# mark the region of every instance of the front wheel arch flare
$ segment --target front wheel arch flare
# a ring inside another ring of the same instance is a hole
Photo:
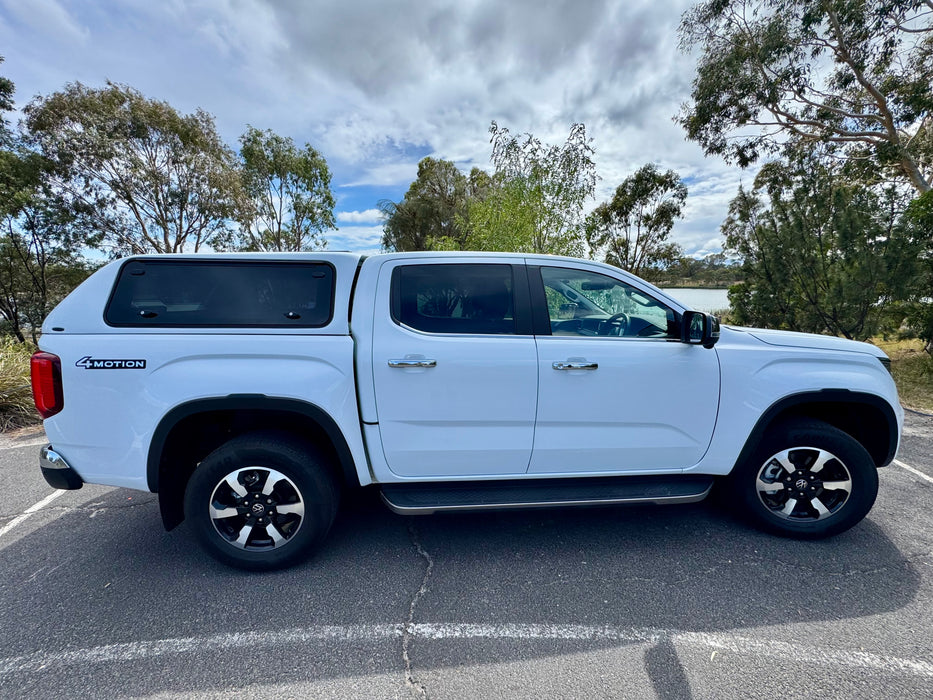
[[[762,413],[749,435],[733,467],[733,471],[746,462],[772,428],[788,421],[801,420],[815,420],[830,424],[859,440],[871,456],[876,467],[887,466],[894,458],[899,440],[899,426],[893,407],[886,401],[877,395],[838,389],[828,389],[791,395],[778,400]],[[868,424],[877,429],[876,436],[873,440],[866,440],[865,431],[855,429],[860,425]]]

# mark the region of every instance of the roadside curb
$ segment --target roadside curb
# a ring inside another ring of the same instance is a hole
[[[0,449],[7,449],[44,444],[48,442],[47,438],[42,425],[29,426],[5,433],[0,433]]]

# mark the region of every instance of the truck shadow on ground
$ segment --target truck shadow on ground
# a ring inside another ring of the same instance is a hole
[[[127,508],[127,491],[115,490],[91,511],[75,509],[0,551],[0,566],[13,586],[5,588],[0,641],[6,658],[54,649],[84,649],[132,642],[329,626],[356,626],[428,623],[588,625],[620,628],[712,632],[791,623],[839,620],[894,611],[912,601],[921,582],[916,568],[871,519],[830,541],[804,542],[781,539],[746,528],[707,503],[674,507],[643,506],[401,517],[388,512],[371,492],[350,496],[322,550],[305,565],[281,572],[253,574],[227,568],[203,556],[184,527],[169,534],[162,530],[154,495],[137,499]],[[279,669],[275,681],[399,671],[400,639],[356,641],[352,652],[323,644],[293,667]],[[223,666],[223,682],[240,686],[261,680],[251,666],[222,663],[242,652],[233,649],[187,665],[187,673],[150,676],[148,691],[210,687]],[[459,662],[454,643],[437,656],[427,654],[418,662],[426,666],[475,662],[490,657],[499,662],[621,643],[592,641],[474,645]],[[130,661],[99,669],[93,680],[98,691],[119,685]],[[664,661],[668,676],[657,680],[682,690],[676,665]],[[29,686],[40,695],[53,680],[39,674],[29,679]],[[661,646],[652,652],[667,659],[671,650]],[[659,666],[647,655],[644,667]],[[417,641],[415,648],[426,651],[427,642]]]

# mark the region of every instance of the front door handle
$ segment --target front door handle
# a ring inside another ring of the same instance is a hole
[[[436,367],[436,360],[432,359],[390,359],[388,362],[388,366],[392,368],[432,368]]]
[[[554,370],[594,370],[598,369],[598,363],[585,361],[558,361],[551,363]]]

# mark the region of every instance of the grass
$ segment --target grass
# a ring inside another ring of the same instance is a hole
[[[34,349],[32,345],[20,343],[9,337],[0,337],[0,432],[7,431],[38,423],[40,419],[33,403],[30,381],[30,366],[29,359]]]
[[[892,372],[902,404],[906,407],[927,413],[933,413],[933,357],[923,351],[923,343],[918,340],[894,340],[888,341],[875,338],[872,342],[877,345],[892,358]]]

